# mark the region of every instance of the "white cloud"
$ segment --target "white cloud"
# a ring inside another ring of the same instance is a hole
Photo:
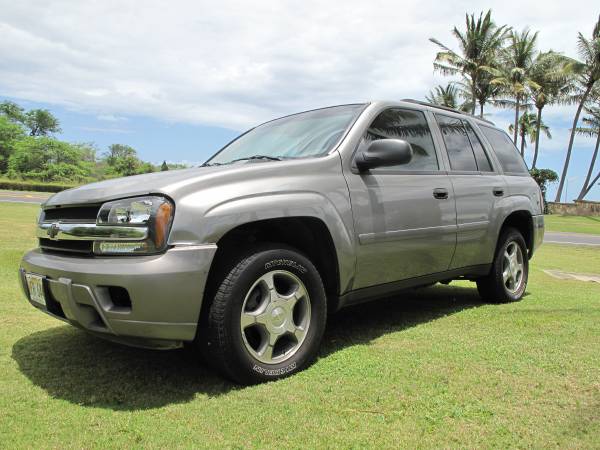
[[[97,119],[101,121],[116,122],[125,121],[129,120],[125,117],[111,114],[101,114],[97,116]]]
[[[488,7],[474,1],[425,3],[421,1],[277,1],[248,2],[223,0],[217,3],[205,1],[178,2],[107,0],[101,2],[55,1],[19,2],[0,0],[0,95],[58,104],[91,112],[109,121],[127,115],[145,115],[163,120],[218,125],[239,129],[276,116],[308,108],[375,98],[422,98],[434,84],[447,82],[441,76],[433,74],[432,61],[436,49],[428,40],[432,35],[454,47],[450,31],[453,25],[463,26],[465,11],[476,12]],[[540,46],[574,54],[576,31],[590,34],[596,14],[594,2],[579,2],[577,9],[564,2],[506,0],[490,3],[498,22],[540,30]]]
[[[83,127],[78,127],[80,130],[92,132],[97,133],[110,133],[125,134],[130,133],[133,131],[127,129],[121,128],[115,128],[97,127],[81,126]]]

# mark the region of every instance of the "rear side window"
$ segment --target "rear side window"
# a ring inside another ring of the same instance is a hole
[[[457,171],[478,171],[474,153],[470,142],[464,122],[460,119],[439,114],[435,114],[436,120],[441,130],[449,158],[451,169]]]
[[[468,136],[476,159],[477,165],[479,170],[483,172],[492,172],[493,170],[491,164],[487,155],[480,141],[475,132],[469,123],[463,120],[466,130]]]
[[[381,112],[374,120],[368,129],[361,144],[364,149],[371,142],[380,139],[401,139],[410,143],[413,149],[413,159],[407,164],[390,167],[398,171],[438,171],[439,167],[430,128],[423,112],[414,110],[394,108]]]
[[[516,148],[507,134],[499,130],[485,126],[479,126],[483,133],[490,143],[504,171],[510,173],[528,174],[528,168]]]

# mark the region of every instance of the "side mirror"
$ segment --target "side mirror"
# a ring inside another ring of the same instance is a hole
[[[400,165],[409,163],[412,159],[413,154],[413,150],[411,146],[407,141],[398,139],[379,139],[370,143],[367,149],[357,154],[355,158],[356,166],[360,172],[366,171],[372,168],[379,167]]]

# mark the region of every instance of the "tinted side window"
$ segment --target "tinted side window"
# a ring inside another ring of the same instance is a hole
[[[475,132],[469,123],[465,121],[465,127],[470,141],[474,152],[477,164],[479,170],[483,172],[492,172],[493,170],[490,162],[480,141]]]
[[[410,143],[413,149],[413,157],[410,163],[402,165],[393,166],[393,170],[410,171],[437,171],[439,167],[432,137],[429,127],[424,114],[420,111],[416,111],[403,109],[388,109],[379,114],[368,129],[361,145],[361,150],[365,148],[370,142],[380,139],[402,139]]]
[[[462,120],[444,115],[435,114],[436,119],[441,130],[450,162],[451,169],[458,171],[478,171],[477,166],[466,129]]]
[[[522,173],[529,173],[526,165],[516,148],[507,134],[499,130],[485,126],[480,126],[480,128],[492,146],[495,153],[502,167],[505,172]]]

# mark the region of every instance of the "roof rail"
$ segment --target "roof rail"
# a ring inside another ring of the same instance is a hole
[[[467,113],[456,109],[441,105],[439,105],[423,101],[412,99],[402,99],[402,101],[421,105],[452,112],[472,117],[478,120],[480,120],[495,126],[493,122],[484,118]]]

